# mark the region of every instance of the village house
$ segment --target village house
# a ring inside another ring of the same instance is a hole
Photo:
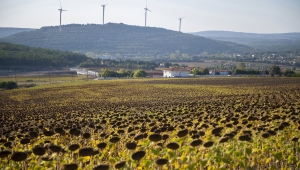
[[[163,69],[163,77],[188,77],[190,72],[191,71],[185,68],[179,67],[174,67],[172,68],[167,68]]]

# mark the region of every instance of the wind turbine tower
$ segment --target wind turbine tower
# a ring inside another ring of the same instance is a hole
[[[146,2],[146,8],[144,8],[145,12],[145,28],[147,25],[146,26],[147,23],[147,11],[151,12],[147,7],[147,0]]]
[[[180,20],[179,25],[179,32],[181,32],[181,23],[182,19],[186,16],[179,18],[179,22]]]
[[[62,16],[61,18],[62,14],[62,11],[66,11],[67,10],[63,10],[61,4],[60,2],[60,7],[62,8],[58,9],[60,12],[60,26],[59,31],[61,31],[61,22],[62,18],[61,20]]]
[[[104,19],[105,9],[106,5],[109,5],[107,4],[103,5],[105,4],[101,5],[103,8],[103,26],[104,24]]]

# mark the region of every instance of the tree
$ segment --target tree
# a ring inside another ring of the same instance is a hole
[[[122,55],[119,53],[117,53],[116,56],[117,59],[122,59]]]
[[[7,82],[0,82],[0,88],[5,89],[7,86]]]
[[[185,60],[189,60],[190,58],[189,54],[182,54],[182,58]]]
[[[165,68],[169,68],[172,64],[173,63],[165,62],[164,64]]]
[[[246,66],[244,63],[239,63],[237,67],[238,70],[245,70]]]
[[[130,77],[131,73],[131,71],[123,69],[120,69],[118,72],[119,77]]]
[[[7,81],[9,82],[0,82],[0,88],[5,89],[11,89],[18,88],[18,87],[17,83],[12,81]]]
[[[293,71],[285,71],[284,74],[284,76],[292,75],[296,73]]]
[[[269,75],[269,71],[268,70],[264,70],[263,73],[263,74],[268,75]]]
[[[177,57],[175,53],[171,53],[170,56],[170,60],[177,60]]]
[[[110,71],[105,68],[103,70],[102,68],[99,76],[106,78],[106,77],[110,77]]]
[[[206,68],[202,71],[202,74],[207,75],[209,74],[209,70],[210,69]]]
[[[139,68],[139,70],[135,70],[133,73],[133,77],[138,78],[142,77],[146,77],[147,75],[147,74],[144,70],[140,70]]]
[[[269,69],[271,74],[276,75],[280,75],[281,74],[281,70],[279,66],[274,65]]]
[[[87,51],[86,56],[91,58],[95,58],[96,54],[93,52],[88,52]]]
[[[190,72],[191,74],[196,75],[200,75],[201,72],[196,68],[193,68]]]
[[[11,89],[18,88],[18,87],[17,83],[12,81],[8,81],[6,85],[7,87],[7,89]]]

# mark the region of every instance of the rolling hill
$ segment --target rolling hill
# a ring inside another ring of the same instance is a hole
[[[93,52],[97,54],[107,54],[114,55],[118,53],[124,56],[134,56],[138,55],[143,56],[154,56],[169,55],[177,50],[184,54],[197,55],[204,51],[211,53],[234,52],[252,51],[252,48],[247,46],[234,43],[220,41],[178,32],[160,28],[147,27],[131,26],[123,24],[117,24],[109,23],[104,25],[89,24],[87,25],[74,24],[61,26],[63,31],[59,32],[59,27],[55,26],[43,27],[40,29],[28,32],[22,32],[0,39],[0,41],[37,47],[66,51],[77,51],[81,53]]]
[[[191,34],[216,40],[232,42],[246,45],[258,50],[280,51],[287,51],[300,50],[300,33],[290,33],[270,34],[266,34],[244,33],[240,32],[222,31],[205,31],[201,32],[191,33]]]

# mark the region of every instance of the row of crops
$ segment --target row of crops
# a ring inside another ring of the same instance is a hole
[[[300,78],[206,78],[204,79],[173,79],[129,80],[99,81],[40,86],[29,89],[20,89],[1,92],[0,103],[0,169],[58,169],[72,170],[77,169],[105,170],[124,169],[169,169],[173,170],[190,169],[218,169],[223,170],[234,169],[300,169],[300,147],[299,143],[300,131]]]

